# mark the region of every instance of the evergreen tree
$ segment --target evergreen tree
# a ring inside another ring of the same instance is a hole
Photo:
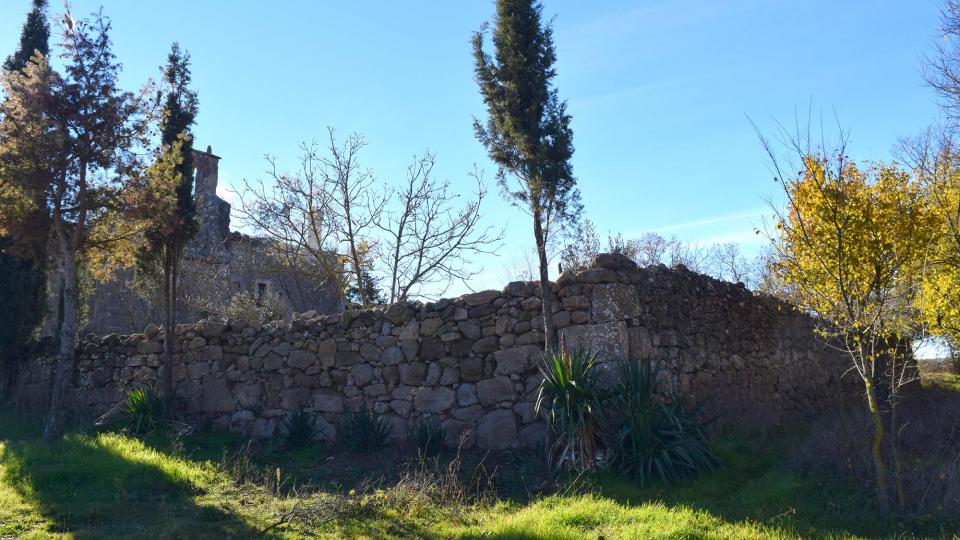
[[[164,317],[164,371],[163,384],[164,398],[169,406],[173,396],[173,351],[174,329],[177,319],[178,276],[184,247],[199,229],[193,193],[193,139],[190,131],[198,110],[197,94],[189,88],[191,77],[188,54],[174,43],[168,56],[168,63],[163,69],[163,82],[166,87],[163,115],[160,126],[161,144],[156,163],[148,171],[150,189],[161,193],[150,194],[153,200],[164,200],[163,193],[167,194],[168,204],[153,205],[147,208],[150,214],[145,234],[146,244],[138,254],[138,269],[159,268],[158,277],[163,280],[160,287]]]
[[[549,284],[547,247],[552,235],[577,222],[581,211],[580,196],[570,162],[574,151],[569,116],[552,83],[556,73],[554,65],[556,59],[551,26],[542,22],[542,5],[536,0],[498,0],[496,17],[492,37],[495,53],[493,58],[484,51],[485,26],[473,36],[476,81],[488,110],[486,124],[474,119],[476,137],[485,145],[491,159],[499,166],[498,181],[504,193],[514,205],[531,214],[538,257],[547,351],[557,351],[557,335],[552,316],[553,296]]]
[[[35,52],[39,52],[44,56],[49,55],[49,25],[45,13],[47,0],[33,0],[33,8],[28,14],[27,19],[22,30],[19,47],[16,52],[7,58],[3,65],[5,71],[20,71],[25,67]]]
[[[98,15],[91,20],[74,20],[68,12],[65,17],[62,51],[64,75],[57,74],[43,57],[2,79],[3,91],[7,98],[0,107],[3,119],[0,130],[0,225],[16,224],[24,211],[41,200],[50,215],[62,286],[62,315],[59,332],[59,357],[51,386],[49,415],[44,430],[44,438],[50,440],[62,433],[65,411],[64,394],[75,372],[77,331],[80,323],[79,289],[81,272],[79,263],[84,255],[101,253],[110,240],[106,236],[113,230],[121,182],[135,165],[133,150],[142,144],[143,123],[139,122],[140,102],[132,93],[121,91],[117,84],[120,67],[111,51],[108,20]]]
[[[5,299],[0,305],[0,363],[12,368],[20,347],[27,341],[44,314],[44,294],[46,283],[46,248],[50,227],[49,216],[43,203],[43,194],[33,190],[28,195],[30,201],[17,216],[16,220],[0,223],[0,297]],[[49,26],[44,12],[46,0],[35,0],[23,28],[19,48],[2,64],[5,72],[19,72],[26,67],[31,57],[37,52],[45,56],[49,54]],[[29,174],[42,175],[46,171],[33,167],[21,168],[12,163],[5,163],[0,159],[0,170],[19,175]],[[0,189],[0,204],[8,200],[6,189]],[[0,126],[0,134],[5,130]]]
[[[357,284],[352,284],[346,289],[345,298],[349,304],[356,306],[363,306],[387,304],[387,300],[384,293],[380,287],[380,280],[375,277],[369,270],[361,270],[361,276],[364,289],[362,294]],[[363,302],[365,297],[366,303]]]

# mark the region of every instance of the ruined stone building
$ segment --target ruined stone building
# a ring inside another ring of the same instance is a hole
[[[200,230],[185,249],[180,279],[181,298],[180,321],[193,321],[206,315],[215,314],[229,304],[234,296],[243,293],[256,302],[268,302],[283,318],[289,318],[293,312],[314,311],[320,314],[336,313],[343,310],[342,294],[329,285],[316,283],[304,274],[293,269],[282,267],[270,251],[269,240],[231,231],[231,205],[217,195],[219,158],[208,145],[206,152],[194,150],[195,176],[195,197]],[[141,331],[147,323],[162,320],[159,302],[148,302],[132,286],[133,270],[125,269],[118,272],[114,279],[105,283],[92,283],[92,291],[88,294],[85,331],[101,334]]]

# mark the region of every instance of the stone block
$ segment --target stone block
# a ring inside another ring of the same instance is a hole
[[[468,306],[477,306],[489,303],[496,299],[500,296],[500,292],[495,290],[487,290],[465,295],[460,298],[461,301]]]
[[[475,433],[477,446],[483,449],[498,450],[517,447],[519,444],[516,419],[512,411],[505,409],[498,409],[485,415],[477,426]]]
[[[464,383],[458,386],[456,394],[457,396],[458,406],[465,407],[476,404],[479,402],[475,386],[469,383]]]
[[[451,408],[455,401],[455,394],[453,390],[445,387],[438,387],[436,388],[422,388],[418,390],[414,399],[414,404],[417,411],[424,412],[440,413]]]
[[[430,318],[426,319],[420,323],[420,333],[425,336],[432,336],[436,334],[436,333],[444,323],[443,319],[439,318]]]
[[[400,380],[403,385],[416,386],[422,385],[425,379],[427,368],[425,363],[421,362],[412,362],[414,363],[404,364],[399,366],[399,370]]]
[[[208,375],[204,379],[202,386],[202,406],[204,411],[208,413],[227,412],[234,410],[236,404],[229,387],[225,381],[217,377]]]
[[[545,423],[541,422],[537,422],[523,427],[520,431],[518,437],[520,446],[526,448],[534,448],[539,447],[545,444],[547,439],[547,427]]]
[[[565,342],[568,348],[589,350],[595,353],[600,361],[614,360],[620,358],[626,358],[629,352],[626,323],[622,321],[591,325],[578,325],[570,326],[559,331],[561,340]]]
[[[309,351],[305,350],[293,350],[288,357],[288,364],[292,367],[304,370],[312,366],[316,363],[317,357]]]
[[[351,374],[354,379],[354,384],[359,387],[367,386],[374,378],[373,368],[367,364],[359,364],[351,367]]]
[[[469,357],[462,360],[460,364],[460,376],[463,381],[472,382],[478,382],[483,376],[483,360],[478,357]]]
[[[328,390],[321,390],[313,394],[312,398],[314,410],[319,412],[332,413],[342,413],[344,410],[344,397],[337,392]]]
[[[479,339],[471,346],[471,352],[478,354],[486,354],[494,351],[498,349],[499,340],[497,336],[488,336]]]
[[[617,283],[599,284],[593,287],[592,308],[593,322],[600,323],[622,321],[628,318],[638,316],[640,312],[639,292],[637,288],[629,285]]]
[[[482,380],[476,384],[478,396],[480,403],[486,406],[491,406],[506,401],[511,401],[515,399],[515,390],[512,382],[508,377],[502,376],[489,379]]]
[[[506,375],[522,373],[532,366],[531,358],[538,358],[541,352],[540,348],[532,346],[521,346],[495,352],[494,356],[497,365],[495,373],[498,375]]]

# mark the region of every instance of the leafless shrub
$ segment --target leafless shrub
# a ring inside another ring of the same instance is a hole
[[[899,407],[903,428],[897,435],[898,449],[902,455],[903,477],[905,497],[908,502],[907,511],[919,516],[931,516],[960,512],[960,397],[954,392],[932,388],[904,400]],[[833,418],[813,430],[789,457],[789,465],[800,473],[840,479],[869,491],[873,483],[873,470],[868,462],[860,458],[870,448],[872,431],[866,417],[868,413],[859,407],[839,411]]]

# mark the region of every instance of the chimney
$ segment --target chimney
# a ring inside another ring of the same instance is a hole
[[[195,198],[198,198],[207,193],[215,194],[218,183],[218,164],[220,157],[213,154],[211,146],[208,146],[205,152],[193,150],[193,155],[195,170]]]

